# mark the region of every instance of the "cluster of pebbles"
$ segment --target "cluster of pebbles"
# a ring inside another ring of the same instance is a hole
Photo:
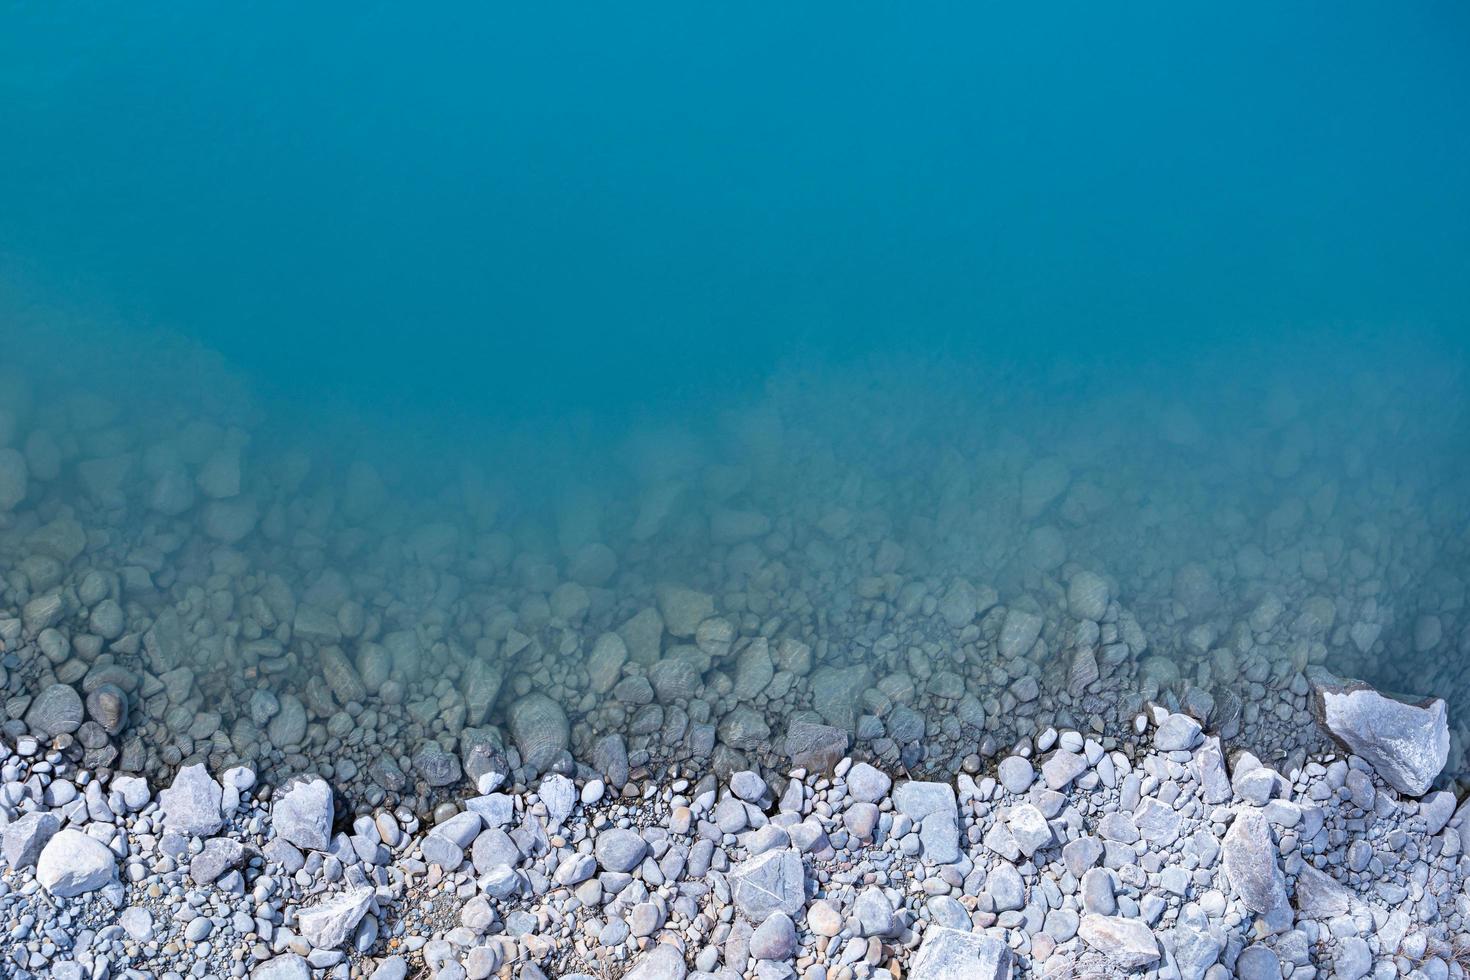
[[[888,895],[893,935],[841,927],[821,935],[809,918],[820,905],[780,910],[793,924],[797,972],[918,971],[934,902],[1015,952],[1016,970],[1120,969],[1057,864],[1005,858],[1044,901],[1043,923],[1081,917],[1077,930],[1031,928],[1034,903],[1001,910],[986,889],[997,826],[1015,836],[1004,769],[1052,750],[1054,741],[1089,764],[1033,805],[1058,843],[1150,798],[1193,820],[1191,835],[1236,826],[1231,801],[1191,802],[1187,761],[1157,751],[1133,720],[1152,711],[1185,718],[1262,768],[1285,774],[1270,802],[1327,790],[1312,847],[1265,813],[1289,883],[1353,838],[1387,869],[1415,868],[1408,894],[1448,896],[1440,845],[1414,839],[1414,804],[1332,805],[1366,771],[1385,779],[1400,764],[1331,736],[1318,693],[1326,678],[1362,678],[1401,699],[1442,698],[1429,757],[1440,788],[1453,790],[1467,769],[1467,500],[1464,457],[1446,451],[1464,430],[1464,388],[1389,371],[1356,375],[1344,389],[1279,374],[1230,391],[1063,380],[1048,395],[1003,377],[942,378],[932,367],[781,378],[700,434],[647,430],[581,465],[516,481],[526,455],[497,450],[413,453],[346,425],[274,419],[198,351],[148,351],[127,389],[107,390],[82,365],[0,369],[0,739],[11,754],[1,815],[13,823],[41,806],[71,807],[157,892],[211,923],[203,938],[134,945],[148,971],[202,974],[295,968],[293,913],[325,891],[354,897],[343,943],[298,950],[300,968],[357,969],[390,942],[440,968],[617,974],[655,937],[677,932],[694,967],[745,969],[739,888],[723,874],[767,852],[797,852],[805,880]],[[1104,861],[1125,917],[1159,933],[1160,965],[1192,901],[1188,924],[1222,941],[1216,963],[1235,962],[1239,899],[1210,866],[1184,869],[1205,886],[1149,902],[1172,837],[1138,874]],[[186,775],[240,800],[211,831],[169,833],[166,801],[118,804],[119,786],[174,787]],[[939,789],[854,803],[840,774],[885,772],[901,786],[950,787],[960,835],[954,857],[937,862],[923,812]],[[565,853],[622,828],[647,846],[638,867],[557,883]],[[314,846],[272,826],[290,787],[320,785],[328,829]],[[473,873],[419,832],[461,821],[451,839],[499,832],[505,847]],[[102,924],[23,925],[29,971]],[[202,838],[235,842],[221,877],[190,889],[180,877]],[[1310,936],[1311,963],[1336,950],[1344,928],[1285,932]],[[448,921],[472,893],[486,898],[483,928]],[[738,775],[756,779],[773,799],[740,796]],[[46,780],[54,774],[74,795],[52,804]]]
[[[1470,806],[1431,786],[1449,750],[1443,701],[1414,707],[1318,674],[1311,692],[1326,731],[1356,751],[1324,756],[1284,775],[1243,750],[1230,757],[1193,717],[1154,706],[1137,718],[1130,743],[1050,729],[988,776],[944,781],[898,779],[848,756],[819,771],[796,768],[769,779],[752,770],[631,783],[615,793],[605,779],[548,774],[523,789],[492,768],[472,794],[425,823],[404,809],[379,809],[335,830],[334,789],[322,778],[295,778],[265,798],[251,770],[186,766],[155,793],[144,778],[117,773],[106,785],[30,735],[2,762],[6,807],[0,913],[7,930],[6,974],[65,978],[228,977],[480,980],[490,977],[657,980],[991,980],[1145,975],[1193,980],[1397,977],[1437,980],[1470,976]]]

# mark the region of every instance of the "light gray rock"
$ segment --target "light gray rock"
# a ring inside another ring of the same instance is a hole
[[[165,827],[182,834],[194,836],[210,836],[218,832],[225,822],[222,811],[223,789],[208,773],[203,763],[181,768],[171,785],[159,793],[159,801]]]
[[[0,830],[1,850],[9,868],[19,870],[34,865],[46,845],[60,829],[61,821],[56,815],[49,812],[34,812],[21,817]]]
[[[794,918],[799,915],[805,904],[805,873],[799,851],[794,848],[778,848],[746,860],[731,870],[728,875],[733,901],[744,916],[755,925],[763,923],[767,917],[778,911]]]
[[[311,980],[311,968],[303,957],[294,953],[285,953],[273,957],[257,966],[250,973],[251,980]]]
[[[918,825],[924,856],[928,861],[944,864],[956,862],[960,858],[957,805],[954,789],[948,783],[917,781],[909,781],[897,786],[892,795],[894,806]]]
[[[318,778],[310,781],[298,782],[274,800],[271,809],[271,825],[278,836],[299,847],[314,850],[326,850],[330,844],[334,802],[332,789],[325,780]]]
[[[1024,794],[1035,780],[1035,770],[1029,760],[1019,756],[1007,756],[998,766],[997,779],[1006,790],[1015,795]]]
[[[623,976],[623,980],[685,980],[688,971],[683,958],[675,947],[666,943],[661,943],[640,955],[631,968]]]
[[[886,797],[892,785],[892,781],[889,776],[867,763],[859,761],[851,767],[846,776],[848,795],[859,802],[877,803]]]
[[[932,926],[925,930],[923,940],[909,967],[908,980],[1010,980],[1012,968],[1012,953],[1003,941],[990,936],[957,929]]]
[[[1264,914],[1282,906],[1286,902],[1285,882],[1268,821],[1260,811],[1244,807],[1236,816],[1222,843],[1223,868],[1234,892],[1249,909]]]
[[[1115,916],[1088,914],[1082,917],[1078,934],[1089,945],[1101,952],[1120,967],[1130,969],[1145,966],[1159,959],[1160,953],[1157,941],[1148,926],[1141,920]]]
[[[577,799],[577,791],[572,780],[561,774],[552,774],[543,779],[537,791],[548,812],[548,824],[553,829],[559,828],[571,813]]]
[[[345,943],[371,906],[374,896],[373,888],[360,887],[327,898],[316,905],[300,911],[297,917],[298,932],[316,949],[337,949]]]
[[[1312,675],[1314,713],[1325,729],[1349,750],[1367,761],[1384,781],[1406,795],[1423,796],[1443,770],[1448,759],[1449,735],[1445,701],[1436,697],[1412,705],[1386,697],[1362,682],[1341,682],[1322,671]]]
[[[1201,735],[1201,726],[1196,720],[1183,713],[1177,712],[1170,714],[1154,732],[1154,747],[1161,752],[1178,751],[1187,751],[1193,749]]]
[[[67,829],[55,834],[43,848],[37,862],[36,879],[50,895],[61,898],[73,897],[105,887],[116,879],[116,856],[101,841],[77,830]]]

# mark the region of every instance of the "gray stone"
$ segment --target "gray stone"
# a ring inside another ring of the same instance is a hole
[[[105,887],[116,879],[116,856],[101,841],[77,830],[67,829],[56,833],[43,848],[37,862],[36,879],[49,894],[61,898],[73,897]]]
[[[0,848],[7,863],[13,870],[19,870],[35,864],[45,846],[60,829],[61,823],[57,816],[49,812],[34,812],[21,817],[0,830],[3,835],[3,843]]]
[[[577,796],[573,781],[561,774],[552,774],[543,779],[538,789],[538,795],[546,806],[548,813],[548,824],[553,829],[559,828],[573,810]]]
[[[214,883],[229,870],[243,864],[246,856],[245,849],[239,841],[229,838],[215,838],[206,842],[202,850],[190,862],[189,869],[190,877],[198,884],[202,885]]]
[[[1207,970],[1218,961],[1222,948],[1210,931],[1208,917],[1196,906],[1187,904],[1181,912],[1172,934],[1174,959],[1182,980],[1202,980]]]
[[[1019,756],[1009,756],[999,763],[997,771],[997,779],[1008,792],[1017,795],[1023,794],[1033,784],[1035,777],[1035,771],[1030,761]]]
[[[986,880],[986,890],[990,895],[997,911],[1019,910],[1025,906],[1025,885],[1017,869],[1009,862],[1001,861],[989,874]]]
[[[1037,851],[1050,845],[1054,839],[1052,831],[1043,814],[1032,804],[1021,804],[1012,808],[1007,821],[1007,826],[1020,849],[1022,854],[1029,858]]]
[[[793,957],[798,945],[797,935],[793,919],[784,912],[777,911],[768,916],[754,931],[751,937],[749,946],[750,954],[759,960],[783,961]]]
[[[794,918],[799,915],[805,904],[805,873],[799,852],[794,848],[781,848],[761,854],[734,867],[728,875],[733,901],[749,921],[758,925],[774,912],[780,911]]]
[[[1358,682],[1340,682],[1321,671],[1312,677],[1314,711],[1320,723],[1345,747],[1368,762],[1379,776],[1401,793],[1416,797],[1426,793],[1447,764],[1449,737],[1445,702],[1437,697],[1411,705],[1385,697],[1372,688]]]
[[[1154,748],[1163,752],[1193,749],[1201,734],[1201,726],[1196,720],[1183,713],[1171,713],[1154,733]]]
[[[1370,948],[1365,940],[1357,936],[1351,936],[1340,940],[1336,954],[1333,960],[1334,977],[1344,980],[1356,980],[1367,975],[1372,970],[1373,958]]]
[[[437,788],[452,785],[461,778],[462,771],[459,759],[453,754],[445,750],[437,741],[425,740],[414,753],[411,760],[413,768],[428,786]]]
[[[277,955],[255,967],[250,974],[251,980],[311,980],[311,968],[303,957],[293,952]]]
[[[849,746],[850,736],[848,732],[835,726],[797,720],[792,722],[787,731],[784,749],[794,768],[802,768],[815,773],[831,772],[844,756]]]
[[[1205,738],[1203,744],[1196,750],[1192,761],[1196,777],[1200,785],[1202,798],[1207,804],[1216,805],[1229,802],[1233,790],[1225,768],[1223,754],[1218,737],[1210,736]]]
[[[1246,906],[1255,912],[1264,914],[1282,906],[1286,902],[1285,882],[1268,822],[1258,810],[1247,809],[1237,814],[1222,843],[1223,868],[1232,888]]]
[[[633,965],[623,976],[623,980],[685,980],[687,969],[682,956],[674,946],[665,943],[657,945],[640,955]]]
[[[931,926],[925,931],[923,940],[909,967],[907,974],[909,980],[1010,980],[1012,968],[1012,953],[1004,942],[991,936],[961,930]]]
[[[917,824],[925,858],[931,862],[948,864],[960,859],[958,835],[957,803],[953,788],[948,783],[909,781],[898,786],[893,793],[894,805]]]
[[[71,685],[56,683],[46,687],[35,697],[25,715],[25,721],[28,728],[40,738],[48,740],[62,734],[75,733],[84,720],[84,705],[81,697]]]
[[[319,778],[309,781],[297,782],[283,793],[277,795],[271,806],[271,824],[277,836],[299,847],[314,850],[326,850],[330,844],[334,802],[331,788],[325,780]]]
[[[1071,782],[1089,768],[1085,757],[1064,749],[1059,749],[1042,764],[1042,773],[1049,789],[1060,791],[1065,789]]]
[[[1241,951],[1236,962],[1236,976],[1241,980],[1281,980],[1281,961],[1275,951],[1264,945],[1254,944]]]
[[[879,886],[869,886],[859,893],[853,907],[853,914],[857,921],[859,935],[885,937],[891,934],[894,928],[894,907],[892,902]]]
[[[625,873],[630,872],[640,864],[648,849],[648,845],[636,831],[615,828],[601,832],[597,837],[594,850],[598,864],[606,871]]]
[[[181,768],[171,785],[159,793],[159,801],[165,827],[181,834],[195,836],[209,836],[218,832],[225,822],[222,811],[223,789],[208,773],[203,763]]]
[[[1082,917],[1078,933],[1086,943],[1101,952],[1120,967],[1132,969],[1148,965],[1159,958],[1160,953],[1157,941],[1148,926],[1143,921],[1117,916],[1087,914]]]
[[[316,949],[337,949],[345,943],[371,906],[374,896],[373,888],[360,887],[325,899],[316,905],[300,911],[297,916],[298,932]]]
[[[878,803],[887,796],[893,782],[889,776],[867,763],[859,761],[851,767],[846,776],[847,787],[849,796],[861,802]]]

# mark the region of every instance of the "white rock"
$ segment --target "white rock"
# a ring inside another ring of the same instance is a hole
[[[43,849],[37,864],[36,879],[49,894],[61,898],[73,897],[105,887],[116,878],[116,856],[101,841],[77,830],[65,829],[54,835]]]

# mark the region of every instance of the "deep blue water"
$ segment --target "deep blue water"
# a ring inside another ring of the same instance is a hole
[[[427,13],[376,2],[314,12],[276,3],[233,9],[11,4],[0,35],[0,251],[9,294],[130,324],[158,324],[202,339],[269,388],[408,410],[599,414],[700,403],[718,391],[755,386],[782,358],[928,352],[967,358],[1081,356],[1130,365],[1321,327],[1461,334],[1470,297],[1470,15],[1461,4],[1233,7],[1211,11],[1067,4],[1039,14],[945,3],[915,11],[868,4],[757,8],[659,3],[630,10],[578,3],[553,10],[457,5]]]
[[[932,639],[940,661],[975,643],[965,691],[999,706],[1011,679],[1073,669],[1067,583],[1086,570],[1109,581],[1108,634],[1135,617],[1150,645],[1132,644],[1139,693],[1252,731],[1251,703],[1290,692],[1290,674],[1322,663],[1404,693],[1451,698],[1456,773],[1470,744],[1470,602],[1470,386],[1470,9],[1463,4],[1001,5],[452,5],[426,10],[370,1],[346,7],[10,3],[0,14],[0,457],[28,473],[0,512],[0,557],[19,557],[36,526],[74,514],[93,536],[82,562],[113,572],[154,561],[159,584],[128,607],[141,631],[173,605],[198,618],[190,588],[235,589],[242,608],[271,574],[331,616],[382,615],[343,639],[347,657],[372,658],[374,637],[424,629],[448,639],[402,673],[411,698],[500,655],[508,629],[548,632],[546,661],[507,663],[496,725],[515,698],[553,689],[573,720],[573,751],[627,717],[583,686],[592,645],[675,581],[703,592],[742,629],[740,646],[699,662],[709,724],[729,716],[732,661],[762,630],[811,645],[820,665],[926,676],[899,651]],[[934,612],[958,575],[1046,618],[1048,640],[1007,662]],[[933,731],[954,705],[917,698],[932,737],[873,749],[884,761],[956,767],[980,735]],[[252,662],[200,696],[234,711],[275,675]],[[548,619],[556,587],[587,582],[591,611]],[[995,709],[996,739],[1024,737],[1049,718]],[[171,743],[156,717],[146,735],[166,766],[211,747]],[[29,601],[33,580],[0,574],[0,613]],[[238,620],[189,626],[200,637],[277,628]],[[268,666],[314,672],[311,641]],[[804,675],[768,711],[808,704]],[[688,636],[671,634],[651,658],[688,655]],[[584,559],[602,545],[617,571],[590,575]],[[459,733],[437,721],[412,736],[452,744]],[[1111,687],[1088,696],[1134,708]],[[327,695],[312,724],[339,713]]]

